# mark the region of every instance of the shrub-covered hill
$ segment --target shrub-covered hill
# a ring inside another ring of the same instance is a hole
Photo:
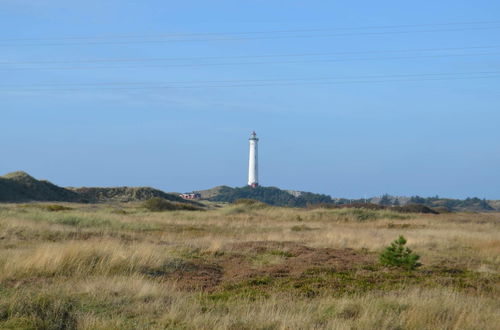
[[[185,202],[185,200],[175,195],[166,193],[160,190],[148,187],[111,187],[107,188],[97,187],[82,187],[80,188],[67,188],[79,195],[84,201],[92,203],[101,202],[120,202],[143,201],[156,197],[172,201]]]
[[[0,202],[14,202],[37,201],[58,201],[77,202],[81,201],[81,196],[75,192],[69,190],[55,185],[45,180],[38,180],[24,172],[18,171],[0,177]]]
[[[423,205],[441,212],[479,212],[500,211],[500,201],[480,199],[476,197],[463,199],[442,198],[437,196],[433,197],[426,197],[414,196],[410,197],[402,196],[393,196],[386,194],[384,196],[371,198],[369,202],[376,204],[386,206]],[[345,203],[345,200],[337,200],[341,203]]]
[[[461,211],[476,212],[492,211],[496,209],[489,204],[492,203],[483,199],[475,198],[467,198],[463,200],[445,198],[433,197],[425,198],[418,196],[414,196],[410,198],[409,203],[426,205],[426,206],[434,208],[445,208],[454,211],[463,212]]]
[[[317,194],[306,192],[294,192],[293,194],[285,190],[274,187],[262,187],[262,186],[254,188],[248,186],[244,187],[233,188],[225,186],[218,187],[218,193],[208,199],[212,201],[221,202],[233,202],[239,199],[254,199],[271,205],[280,206],[305,207],[310,204],[318,204],[322,203],[329,204],[334,202],[331,197],[327,195]]]
[[[162,191],[148,187],[115,187],[107,188],[93,187],[89,188],[85,187],[81,188],[63,188],[44,180],[38,180],[26,173],[21,171],[7,174],[0,177],[0,202],[18,202],[41,201],[78,202],[87,202],[91,203],[104,202],[120,202],[143,201],[156,197],[162,198],[170,201],[181,202],[185,202],[183,199],[175,195],[166,193]]]

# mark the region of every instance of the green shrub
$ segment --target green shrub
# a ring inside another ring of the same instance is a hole
[[[394,211],[404,213],[414,213],[435,214],[439,214],[439,212],[427,206],[419,204],[408,204],[404,206],[395,206],[391,208]]]
[[[412,270],[422,265],[418,261],[420,256],[412,252],[412,250],[405,246],[407,240],[402,236],[401,236],[393,242],[381,253],[379,258],[382,265],[403,268],[408,270]]]
[[[52,212],[62,211],[71,210],[72,208],[56,204],[49,204],[47,205],[43,205],[40,207],[48,211],[54,211]]]
[[[434,210],[440,214],[452,213],[451,212],[451,210],[447,207],[443,206],[439,206],[437,207],[433,207]]]
[[[57,204],[23,204],[18,207],[23,208],[36,208],[41,210],[53,212],[62,211],[72,210],[72,208]]]
[[[188,210],[192,211],[199,210],[203,210],[202,208],[188,203],[172,202],[162,198],[155,197],[148,200],[143,203],[143,207],[150,211],[157,212],[165,211],[184,210]]]

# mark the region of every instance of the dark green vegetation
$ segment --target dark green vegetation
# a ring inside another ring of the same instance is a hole
[[[309,204],[330,203],[334,203],[330,196],[305,192],[300,193],[295,195],[287,191],[274,187],[262,187],[262,186],[254,188],[248,186],[239,188],[224,187],[219,188],[218,194],[208,199],[212,201],[232,203],[240,199],[250,199],[257,200],[270,205],[279,206],[304,207]]]
[[[334,199],[327,195],[318,194],[307,192],[299,192],[283,190],[275,187],[262,187],[252,188],[247,186],[234,188],[226,186],[219,186],[209,190],[200,191],[203,198],[211,201],[232,203],[239,199],[251,199],[260,201],[267,204],[276,206],[299,207],[305,207],[340,208],[344,207],[353,208],[361,208],[377,210],[388,209],[404,213],[430,213],[435,214],[456,211],[461,212],[465,211],[480,212],[497,210],[492,205],[500,205],[494,201],[488,201],[475,198],[468,198],[464,200],[450,199],[446,199],[435,197],[429,198],[413,197],[409,198],[407,197],[399,199],[388,195],[384,195],[380,198],[373,198],[369,200],[360,199],[356,200],[341,199]]]
[[[443,208],[447,209],[451,211],[473,211],[477,212],[490,211],[496,210],[486,200],[477,198],[467,198],[464,200],[451,199],[445,198],[433,197],[425,198],[417,196],[410,197],[409,203],[426,205],[426,206],[434,208]]]
[[[440,210],[428,207],[428,206],[417,204],[406,204],[408,205],[400,206],[396,206],[390,207],[390,209],[397,212],[406,213],[417,213],[432,214],[436,214],[441,213]]]
[[[29,208],[35,208],[48,211],[55,212],[72,210],[72,208],[70,207],[65,206],[57,204],[42,204],[28,203],[26,204],[20,205],[20,207]]]
[[[407,241],[403,236],[399,236],[399,238],[392,242],[390,246],[386,247],[384,251],[380,255],[380,263],[385,266],[403,268],[407,270],[413,270],[422,265],[418,261],[420,258],[420,256],[412,252],[412,250],[405,246]]]
[[[308,207],[310,209],[320,208],[329,209],[346,209],[348,208],[353,209],[376,210],[387,210],[395,212],[404,213],[414,213],[433,214],[437,214],[441,213],[437,210],[420,204],[409,204],[402,206],[389,206],[370,203],[363,203],[341,204],[335,204],[322,203],[318,204],[309,204]]]
[[[458,199],[442,198],[436,196],[427,198],[418,196],[406,197],[396,197],[385,194],[379,198],[374,198],[370,199],[370,202],[389,207],[394,206],[419,205],[426,206],[439,212],[439,213],[452,212],[480,212],[500,210],[500,203],[495,200],[487,200],[474,197],[475,198],[467,198],[463,200]],[[339,204],[344,204],[348,202],[345,200],[338,200]]]
[[[150,211],[156,212],[167,211],[179,210],[196,211],[203,210],[202,206],[197,206],[191,203],[179,202],[175,202],[169,201],[165,199],[157,197],[155,197],[148,200],[143,203],[143,207]]]

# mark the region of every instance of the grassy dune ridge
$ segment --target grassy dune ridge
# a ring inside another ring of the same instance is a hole
[[[208,329],[289,329],[293,328],[358,329],[418,329],[427,328],[494,329],[500,321],[500,213],[456,213],[435,215],[405,214],[382,210],[340,209],[301,209],[268,207],[261,205],[230,205],[204,212],[188,211],[148,212],[137,204],[68,204],[63,208],[13,204],[0,204],[0,329],[133,329],[137,328]],[[378,262],[378,253],[401,233],[406,237],[411,248],[421,255],[422,267],[412,272],[382,267]]]

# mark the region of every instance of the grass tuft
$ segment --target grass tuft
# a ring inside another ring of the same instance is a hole
[[[49,293],[48,292],[32,293],[24,290],[20,290],[8,300],[0,305],[0,326],[4,329],[75,329],[77,325],[76,310],[76,306],[75,302],[67,297],[59,295],[55,292]]]

